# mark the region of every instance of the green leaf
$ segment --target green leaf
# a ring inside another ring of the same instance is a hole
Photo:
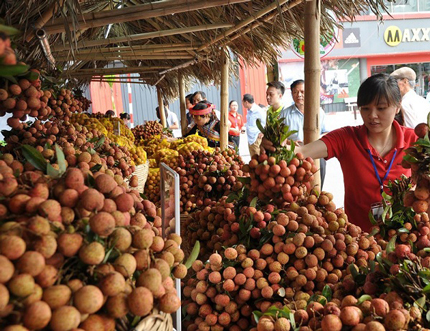
[[[48,176],[49,176],[55,179],[60,177],[60,173],[59,170],[55,169],[49,162],[47,165],[47,169],[46,171]]]
[[[242,183],[245,184],[250,184],[251,182],[251,178],[249,177],[237,177],[237,180]]]
[[[353,278],[354,279],[359,276],[359,274],[357,270],[356,269],[354,264],[351,264],[349,267],[351,274]]]
[[[46,160],[41,153],[35,148],[29,145],[22,145],[21,148],[26,161],[30,162],[35,168],[44,172],[46,172],[47,166],[47,162]]]
[[[426,301],[426,296],[422,296],[422,297],[416,300],[413,305],[418,308],[423,309],[424,309]]]
[[[102,166],[101,164],[97,164],[93,166],[90,170],[90,171],[94,173],[95,172],[99,171],[102,167]]]
[[[373,273],[375,271],[376,265],[374,260],[370,260],[369,263],[370,272]]]
[[[426,315],[426,319],[429,323],[430,321],[430,309],[429,311],[427,311]]]
[[[190,254],[190,255],[185,263],[185,265],[187,268],[188,270],[192,265],[193,263],[197,258],[200,252],[200,243],[201,242],[197,241],[196,242]]]
[[[410,233],[410,231],[408,229],[404,228],[400,228],[396,231],[399,233]]]
[[[260,311],[253,311],[253,313],[252,313],[255,321],[257,324],[261,316],[263,316],[263,313]]]
[[[257,119],[256,124],[259,130],[264,134],[265,134],[265,130],[262,125],[261,122],[261,120],[259,119]]]
[[[371,232],[370,232],[368,236],[365,237],[369,238],[377,234],[378,232],[379,234],[379,228],[375,228],[377,227],[373,228]],[[370,213],[371,215],[371,212]],[[373,218],[373,215],[372,216]]]
[[[18,82],[16,78],[14,76],[10,75],[4,75],[2,74],[1,76],[6,79],[10,81],[15,84],[18,84]]]
[[[38,79],[40,75],[36,72],[32,71],[29,71],[28,74],[25,75],[26,79],[30,80],[31,81],[37,80]]]
[[[362,295],[358,300],[356,304],[357,305],[359,305],[365,301],[373,300],[371,299],[373,298],[369,295]]]
[[[59,144],[55,144],[55,149],[56,153],[57,163],[59,167],[59,172],[60,176],[64,174],[66,171],[66,165],[65,158],[64,154],[62,150],[58,145]]]
[[[297,329],[295,320],[294,313],[290,311],[289,314],[289,320],[291,324],[292,329],[295,331],[297,330],[295,329]]]
[[[105,140],[105,136],[104,135],[102,136],[101,137],[94,146],[95,151],[96,150],[102,146],[104,144]]]
[[[387,255],[391,253],[392,252],[394,252],[396,244],[397,235],[396,235],[392,237],[388,243],[386,247],[386,249]]]
[[[421,138],[419,139],[414,143],[419,145],[421,146],[428,147],[430,147],[430,143],[424,139]]]
[[[410,163],[416,163],[421,162],[418,159],[410,155],[406,155],[402,158],[406,161]]]
[[[425,286],[422,291],[424,295],[425,294],[426,294],[430,292],[430,284],[426,286]]]
[[[5,24],[0,24],[0,32],[4,32],[6,35],[11,36],[18,34],[22,33],[17,29],[10,26],[4,25]]]
[[[257,200],[258,201],[257,197],[254,197],[250,203],[250,207],[254,207],[255,208],[257,204]]]
[[[329,287],[331,286],[325,285],[323,289],[322,294],[327,300],[329,302],[331,301],[332,297],[332,289]]]
[[[93,187],[95,187],[95,181],[94,177],[88,174],[86,178],[86,185],[92,188]]]
[[[24,73],[28,71],[29,70],[29,66],[25,65],[6,65],[0,64],[0,70],[1,76],[16,76]]]

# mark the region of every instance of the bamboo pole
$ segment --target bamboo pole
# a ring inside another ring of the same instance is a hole
[[[155,44],[148,45],[144,45],[112,47],[108,47],[85,49],[77,50],[76,54],[106,53],[115,52],[120,52],[127,51],[134,52],[138,51],[150,53],[162,53],[167,51],[171,52],[176,51],[189,51],[196,50],[200,45],[191,46],[193,45],[190,43],[184,46],[172,44],[168,44],[154,45]],[[65,50],[63,51],[58,51],[54,52],[56,56],[67,55],[71,50]]]
[[[56,57],[57,62],[66,62],[71,60],[84,61],[117,61],[115,60],[121,61],[121,60],[125,61],[130,60],[170,60],[185,59],[187,60],[195,58],[190,55],[125,55],[119,54],[117,55],[113,54],[110,56],[106,56],[94,54],[95,55],[89,54],[88,55],[71,57],[64,56],[62,57]]]
[[[320,110],[320,75],[321,71],[320,64],[320,54],[319,50],[320,44],[320,21],[321,17],[320,8],[321,4],[320,0],[308,0],[305,5],[305,23],[304,27],[305,45],[304,69],[305,77],[305,102],[304,125],[304,143],[306,144],[319,139],[320,135],[319,108]],[[319,175],[315,177],[313,184],[320,187],[321,183],[321,177]],[[318,168],[319,168],[319,160],[314,160]]]
[[[85,13],[78,18],[78,23],[94,20],[99,20],[104,18],[108,18],[114,16],[129,14],[135,14],[138,12],[161,9],[175,5],[182,5],[191,2],[188,0],[165,0],[144,4],[135,2],[131,6],[129,3],[121,8],[111,9],[111,12],[106,13],[98,12],[91,12]],[[51,21],[48,28],[52,28],[55,26],[63,24],[65,22],[60,17]]]
[[[125,36],[110,38],[85,41],[78,42],[77,45],[72,45],[68,44],[51,47],[54,52],[70,50],[70,48],[75,47],[78,49],[114,44],[149,39],[157,37],[161,37],[174,35],[179,34],[190,33],[199,31],[203,31],[215,29],[229,28],[234,25],[227,23],[218,23],[216,24],[210,24],[195,26],[173,29],[158,31],[148,32],[144,33]]]
[[[178,74],[179,92],[180,113],[181,115],[181,125],[182,135],[183,137],[186,133],[188,125],[187,120],[186,111],[185,90],[185,86],[184,79],[183,75],[179,72]]]
[[[63,71],[62,76],[75,75],[112,75],[121,74],[134,73],[147,72],[156,71],[164,69],[169,68],[169,66],[146,66],[144,67],[130,67],[108,68],[101,68],[87,69],[67,70]]]
[[[159,107],[159,111],[161,123],[165,129],[167,127],[166,123],[166,119],[164,109],[163,99],[162,94],[160,87],[157,86],[157,94]]]
[[[247,19],[241,22],[232,28],[225,32],[220,34],[219,36],[198,48],[198,52],[212,45],[225,38],[251,23],[273,10],[284,4],[285,3],[289,1],[287,0],[278,0],[280,1],[275,1],[270,5],[262,9]]]
[[[228,147],[228,100],[229,70],[229,57],[225,54],[226,50],[224,49],[222,54],[223,62],[221,70],[221,90],[220,94],[221,98],[220,121],[220,148],[223,150]]]
[[[26,35],[25,40],[26,42],[30,42],[35,36],[35,31],[44,27],[47,22],[51,19],[55,11],[56,13],[58,9],[58,8],[62,6],[64,1],[65,0],[60,0],[57,2],[55,2],[51,4],[39,18],[34,25],[34,28],[28,32],[27,37]]]
[[[82,19],[81,17],[77,23],[78,29],[93,28],[110,24],[121,23],[140,20],[192,11],[200,10],[250,1],[251,0],[215,0],[207,1],[199,0],[177,5],[177,0],[173,0],[171,1],[165,1],[164,3],[157,5],[153,3],[136,6],[127,7],[119,9],[115,9],[108,11],[84,14]],[[52,34],[65,32],[65,24],[64,20],[56,20],[49,24],[45,25],[46,34]],[[71,27],[72,23],[68,20],[66,23]]]

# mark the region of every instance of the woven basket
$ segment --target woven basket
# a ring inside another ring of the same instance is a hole
[[[161,311],[159,311],[154,307],[152,314],[146,317],[142,320],[139,323],[136,327],[131,329],[130,331],[173,331],[173,325],[172,316]]]
[[[146,163],[136,166],[136,171],[132,174],[135,175],[138,177],[138,185],[137,189],[139,193],[143,193],[144,191],[145,184],[148,176],[149,170],[149,161],[146,162]]]

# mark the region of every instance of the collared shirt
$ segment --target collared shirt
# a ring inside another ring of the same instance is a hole
[[[261,132],[258,128],[256,123],[259,118],[263,127],[266,125],[266,112],[260,107],[255,103],[253,103],[251,107],[248,111],[246,117],[246,129],[248,141],[248,144],[252,145],[257,139],[259,134]]]
[[[367,129],[364,125],[353,127],[345,127],[332,131],[319,139],[327,146],[328,155],[326,159],[336,157],[339,161],[343,172],[345,189],[344,203],[345,211],[348,216],[349,221],[356,225],[360,226],[362,230],[369,231],[371,224],[368,216],[372,204],[378,202],[382,201],[380,190],[380,185],[375,173],[368,151],[369,148],[373,158],[381,180],[385,175],[396,149],[397,150],[391,170],[383,184],[386,185],[390,179],[392,181],[402,175],[411,176],[411,170],[403,168],[401,164],[404,154],[404,150],[410,146],[417,138],[413,130],[399,125],[395,120],[392,125],[396,131],[397,142],[395,146],[386,156],[382,158],[369,142],[367,134]]]
[[[289,129],[292,130],[298,131],[298,132],[290,136],[289,140],[290,139],[303,142],[304,140],[303,125],[304,127],[304,114],[297,108],[295,104],[283,109],[280,114],[280,118],[281,117],[285,118],[284,123],[289,126]],[[322,134],[328,132],[325,123],[325,115],[324,111],[320,107],[320,114],[319,119],[321,124],[320,127],[320,133]]]
[[[405,94],[402,98],[402,103],[401,103],[404,113],[404,122],[405,120],[404,126],[411,128],[415,128],[418,124],[423,123],[427,123],[427,116],[430,111],[430,106],[429,102],[417,94],[414,90],[411,90]]]

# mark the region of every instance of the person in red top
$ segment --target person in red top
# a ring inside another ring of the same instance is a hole
[[[243,124],[243,120],[241,115],[237,113],[238,109],[238,105],[237,101],[233,100],[229,103],[229,110],[228,119],[230,123],[229,137],[229,141],[232,142],[237,149],[239,148],[240,140],[240,135],[242,131]]]
[[[364,124],[356,127],[344,127],[328,133],[318,140],[303,146],[296,147],[295,151],[301,153],[307,157],[329,159],[333,157],[338,158],[343,172],[345,189],[344,207],[350,221],[354,224],[360,226],[362,230],[369,232],[372,225],[369,219],[369,210],[377,219],[381,214],[382,191],[389,180],[394,180],[402,175],[411,176],[411,170],[402,167],[401,162],[404,155],[404,150],[416,141],[417,137],[412,129],[401,126],[393,119],[400,110],[401,104],[401,95],[395,79],[386,74],[376,74],[366,79],[359,88],[357,102]],[[267,150],[274,149],[270,142],[263,140],[263,145]]]

